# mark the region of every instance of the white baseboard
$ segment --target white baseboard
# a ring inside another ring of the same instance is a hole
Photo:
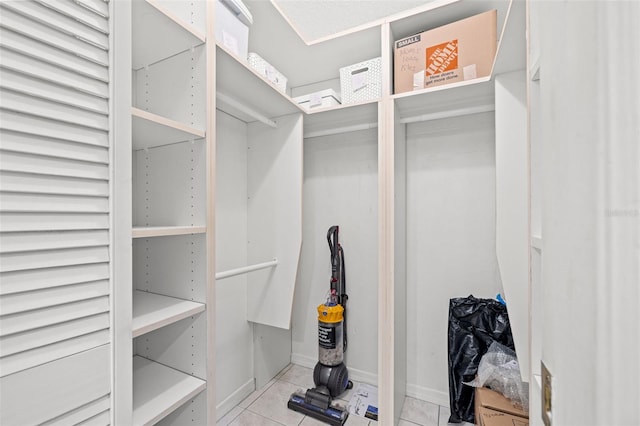
[[[367,383],[372,385],[377,386],[377,374],[375,374],[347,366],[349,373],[349,378],[354,381]],[[291,362],[298,365],[309,368],[314,368],[318,360],[315,358],[300,354],[292,353],[291,356]]]
[[[216,406],[216,420],[218,420],[228,413],[248,396],[255,390],[255,380],[250,378],[246,383],[242,385],[229,396]]]
[[[407,396],[435,404],[446,407],[449,407],[449,395],[448,393],[425,387],[414,384],[407,383],[406,394]]]

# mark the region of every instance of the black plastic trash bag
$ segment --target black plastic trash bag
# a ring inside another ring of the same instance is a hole
[[[481,358],[487,351],[490,345],[495,341],[515,350],[509,321],[506,306],[493,299],[479,299],[472,296],[464,298],[455,298],[450,300],[449,313],[448,346],[450,413],[449,423],[459,423],[463,421],[474,423],[474,402],[475,388],[464,384],[471,381],[475,378]]]

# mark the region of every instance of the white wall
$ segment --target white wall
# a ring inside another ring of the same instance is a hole
[[[541,44],[540,104],[542,109],[542,165],[544,173],[542,209],[543,253],[542,281],[544,310],[542,358],[554,378],[552,384],[552,403],[553,423],[559,425],[615,424],[640,425],[640,393],[637,388],[640,377],[640,313],[639,271],[640,255],[640,150],[638,145],[640,106],[639,61],[640,33],[637,23],[640,19],[640,4],[633,2],[542,2],[544,21],[540,24]]]
[[[495,251],[495,137],[493,112],[407,125],[407,337],[408,343],[407,368],[407,394],[448,406],[448,388],[447,339],[449,298],[472,295],[492,299],[501,289]]]
[[[217,110],[216,115],[217,132],[216,137],[216,269],[219,272],[247,265],[247,124]],[[247,278],[245,274],[216,281],[216,376],[218,417],[233,406],[234,392],[240,391],[250,383],[250,389],[253,390],[253,337],[252,324],[246,321]],[[242,399],[237,394],[235,399]]]
[[[327,229],[333,225],[340,225],[340,241],[345,253],[347,292],[349,296],[348,309],[348,334],[349,344],[346,360],[352,378],[376,383],[377,361],[377,190],[377,132],[376,129],[319,138],[306,139],[304,149],[303,217],[303,245],[294,301],[292,327],[293,337],[292,362],[313,367],[317,361],[317,306],[325,301],[328,290],[331,271],[329,250],[326,238]]]

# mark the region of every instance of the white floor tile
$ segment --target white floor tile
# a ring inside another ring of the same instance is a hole
[[[272,379],[271,381],[267,383],[264,387],[253,392],[237,405],[242,408],[247,408],[257,399],[269,388],[274,384],[276,383],[276,379]]]
[[[293,364],[279,379],[279,380],[288,382],[298,386],[304,390],[311,388],[315,386],[313,379],[313,369],[308,368]]]
[[[399,426],[419,426],[421,425],[402,419],[400,419],[398,425]]]
[[[407,396],[399,418],[424,426],[438,426],[439,405],[409,397]]]
[[[440,406],[439,411],[439,416],[438,425],[440,426],[444,426],[448,425],[448,420],[450,416],[450,411],[448,407]]]
[[[217,426],[227,426],[243,412],[244,410],[241,406],[236,406],[216,423]]]
[[[270,387],[254,402],[248,408],[248,410],[255,413],[287,426],[298,426],[304,417],[303,415],[287,408],[287,403],[291,394],[297,390],[299,386],[283,381],[278,381]]]
[[[249,411],[245,409],[229,426],[281,426],[280,424],[269,419],[256,414]]]
[[[293,367],[294,364],[289,364],[277,374],[277,375],[273,378],[277,380],[281,378],[289,369]]]

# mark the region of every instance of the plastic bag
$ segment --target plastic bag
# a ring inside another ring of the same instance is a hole
[[[464,421],[474,423],[474,402],[475,388],[464,384],[464,382],[471,382],[476,376],[481,359],[492,343],[496,341],[514,350],[513,340],[506,307],[494,299],[480,299],[471,296],[464,298],[455,298],[450,300],[449,313],[448,348],[449,390],[451,415],[449,419],[449,423],[458,423]]]
[[[521,380],[520,368],[515,352],[509,348],[497,342],[493,342],[486,353],[482,358],[479,365],[477,377],[471,382],[466,384],[475,387],[487,387],[495,391],[500,393],[510,400],[518,407],[528,412],[528,405],[529,398],[528,385]]]

